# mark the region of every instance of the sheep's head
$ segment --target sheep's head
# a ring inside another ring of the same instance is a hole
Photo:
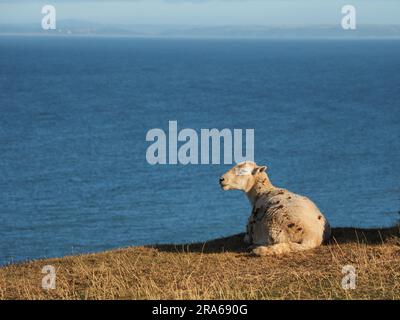
[[[221,186],[223,190],[241,190],[247,192],[251,189],[256,181],[256,176],[261,173],[265,172],[267,168],[266,166],[259,166],[255,163],[251,161],[246,161],[239,163],[224,174],[219,180]]]

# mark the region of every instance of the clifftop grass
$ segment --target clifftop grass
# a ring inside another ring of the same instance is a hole
[[[313,250],[276,257],[256,257],[247,252],[242,240],[242,234],[198,244],[184,245],[158,245],[143,247],[133,247],[100,253],[45,260],[39,260],[0,268],[0,299],[400,299],[400,252],[399,227],[383,229],[367,229],[339,228],[333,229],[333,238],[330,243]],[[44,265],[53,265],[56,269],[56,290],[44,290],[41,286],[43,275],[41,271]],[[356,290],[344,290],[341,284],[343,276],[342,269],[346,265],[352,265],[356,271]]]

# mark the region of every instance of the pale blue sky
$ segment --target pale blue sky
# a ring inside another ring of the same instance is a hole
[[[53,4],[57,10],[57,19],[70,19],[85,20],[110,24],[163,24],[196,25],[285,25],[339,24],[342,16],[341,7],[346,4],[352,4],[357,8],[357,24],[400,24],[400,0],[276,0],[141,0],[121,1],[103,0],[99,1],[89,0],[56,0],[52,1],[24,0],[0,0],[0,23],[29,23],[40,22],[42,18],[41,7],[45,4]]]

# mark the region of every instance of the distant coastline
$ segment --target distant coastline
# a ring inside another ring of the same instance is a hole
[[[30,35],[75,36],[79,35],[84,36],[132,37],[143,38],[205,38],[252,39],[400,39],[400,25],[359,25],[356,30],[343,30],[337,25],[309,25],[288,27],[280,26],[234,26],[236,25],[216,26],[164,25],[105,25],[86,21],[62,20],[58,22],[56,30],[44,31],[38,23],[24,24],[0,24],[0,35]]]
[[[290,38],[290,37],[283,38],[269,37],[234,37],[212,36],[155,36],[111,34],[61,34],[39,33],[0,33],[0,37],[25,37],[62,38],[67,38],[71,39],[76,38],[94,38],[103,39],[111,38],[142,39],[162,39],[169,40],[167,39],[198,40],[246,40],[250,41],[254,40],[277,41],[400,41],[400,36],[386,37],[348,37],[344,38],[338,37],[331,37],[327,38],[321,37],[305,37],[301,38],[297,37]]]

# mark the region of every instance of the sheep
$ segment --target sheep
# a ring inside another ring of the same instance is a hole
[[[259,256],[272,255],[277,255],[311,249],[320,245],[330,238],[330,226],[327,220],[314,203],[308,198],[274,186],[270,181],[266,172],[267,166],[258,166],[255,162],[249,161],[240,162],[219,178],[220,185],[223,190],[240,190],[245,192],[253,208],[247,224],[246,233],[244,240],[254,254]]]

